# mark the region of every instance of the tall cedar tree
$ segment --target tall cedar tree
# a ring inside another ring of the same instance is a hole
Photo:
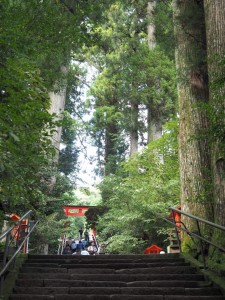
[[[213,208],[211,186],[210,158],[209,143],[205,133],[208,127],[208,122],[206,114],[201,105],[209,102],[208,81],[208,74],[206,62],[206,44],[204,14],[203,1],[195,0],[188,1],[186,0],[174,0],[174,18],[176,42],[176,61],[178,74],[179,78],[178,87],[179,113],[180,117],[179,140],[179,154],[180,168],[181,190],[181,203],[182,207],[185,211],[209,220],[213,220]],[[189,218],[184,219],[186,226],[191,226]]]
[[[214,138],[212,140],[212,167],[214,191],[215,211],[215,222],[225,226],[225,161],[224,138],[224,122],[225,118],[224,111],[224,98],[225,94],[224,83],[224,64],[225,42],[224,36],[225,36],[225,0],[218,0],[216,1],[204,0],[206,23],[207,44],[210,90],[211,121],[211,131]]]

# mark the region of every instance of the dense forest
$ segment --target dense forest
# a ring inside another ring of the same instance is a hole
[[[36,233],[39,241],[51,243],[52,252],[65,221],[61,208],[63,204],[80,203],[74,192],[79,175],[79,157],[88,151],[87,141],[97,148],[97,156],[90,158],[90,164],[96,163],[96,175],[102,179],[99,186],[101,197],[96,206],[87,213],[88,226],[95,225],[100,240],[104,241],[107,251],[117,253],[142,253],[145,246],[154,243],[166,246],[166,226],[162,218],[168,216],[168,207],[180,205],[184,211],[216,223],[225,226],[225,179],[224,104],[225,2],[221,0],[214,1],[206,0],[101,0],[97,1],[87,0],[1,0],[0,7],[0,121],[0,220],[7,219],[8,214],[14,212],[20,215],[30,209],[42,221]],[[65,101],[59,114],[52,110],[58,95],[64,95]],[[225,244],[221,235],[202,228],[212,240]],[[190,239],[184,238],[182,242],[186,252],[195,246]],[[187,229],[195,225],[184,218]],[[89,189],[83,189],[87,195],[92,195]],[[60,142],[56,145],[56,136]]]

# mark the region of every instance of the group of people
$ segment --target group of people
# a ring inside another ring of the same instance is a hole
[[[62,254],[69,254],[88,255],[94,255],[98,254],[98,250],[96,246],[94,241],[89,239],[89,234],[86,230],[84,233],[84,239],[83,236],[83,232],[82,227],[79,231],[79,237],[74,239],[71,237],[67,239],[66,240],[65,246],[63,250]]]

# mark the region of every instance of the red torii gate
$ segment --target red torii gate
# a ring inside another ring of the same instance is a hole
[[[85,216],[85,212],[89,210],[89,208],[93,207],[95,206],[85,206],[81,205],[77,206],[70,205],[66,206],[63,206],[63,209],[66,216],[75,216],[73,217],[81,216]],[[95,237],[96,235],[95,228],[92,228],[92,233]]]
[[[67,205],[69,206],[63,206],[64,212],[66,216],[85,216],[85,212],[91,207],[94,207],[92,206],[85,206],[81,205],[77,206]]]

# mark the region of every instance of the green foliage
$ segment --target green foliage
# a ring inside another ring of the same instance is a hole
[[[77,200],[76,201],[77,204],[95,206],[99,204],[101,200],[101,197],[99,189],[95,187],[80,187],[74,191],[74,194]]]
[[[72,145],[67,145],[67,147],[66,148],[61,150],[60,152],[59,163],[59,170],[62,172],[66,175],[68,175],[72,173],[76,170],[78,154],[78,150],[74,149]]]
[[[175,50],[174,52],[175,46],[174,30],[173,17],[172,4],[172,0],[169,0],[165,1],[156,1],[156,4],[154,16],[155,31],[156,31],[155,35],[156,35],[157,44],[160,48],[161,50],[165,51],[168,57],[172,60],[174,60]]]
[[[104,148],[104,134],[107,129],[107,123],[118,117],[116,124],[120,129],[114,137],[114,141],[119,140],[118,136],[125,141],[124,133],[129,134],[131,123],[130,101],[136,103],[143,109],[148,106],[154,118],[157,114],[164,121],[168,119],[170,115],[174,114],[176,98],[175,71],[174,64],[158,46],[153,52],[148,49],[146,39],[147,24],[146,19],[146,6],[148,2],[144,1],[138,6],[133,2],[113,5],[107,14],[108,21],[104,26],[97,28],[95,32],[102,42],[102,47],[92,49],[93,63],[99,69],[100,74],[92,86],[91,93],[96,99],[96,109],[93,122],[94,129],[99,135],[97,140],[99,149]],[[117,171],[112,173],[117,174],[105,177],[101,186],[103,202],[110,210],[98,219],[98,231],[102,240],[106,240],[108,244],[108,251],[117,251],[118,244],[123,245],[119,251],[139,251],[144,239],[150,240],[150,233],[156,218],[153,212],[158,211],[166,212],[168,205],[178,202],[179,192],[179,178],[178,173],[176,124],[171,122],[162,139],[153,143],[142,152],[133,157],[122,165],[123,170],[119,171],[120,165],[116,165]],[[140,114],[138,129],[141,136],[146,132],[145,114]],[[124,160],[125,147],[120,155]],[[164,156],[164,164],[160,160],[160,156]],[[129,246],[125,247],[128,240],[132,241]],[[152,214],[151,221],[147,218]],[[123,172],[120,176],[117,172]],[[157,239],[156,233],[153,239]]]
[[[77,238],[79,238],[79,230],[80,228],[84,229],[86,225],[85,218],[86,217],[69,217],[67,218],[68,222],[68,226],[65,228],[65,232],[68,237]]]
[[[208,128],[203,132],[201,136],[208,139],[211,143],[213,145],[217,144],[221,157],[224,156],[225,133],[224,128],[225,113],[224,96],[224,72],[225,60],[224,56],[214,56],[214,60],[216,67],[212,70],[210,74],[212,77],[210,84],[211,98],[211,102],[201,104],[200,107],[206,114],[208,118],[209,124]]]
[[[21,62],[20,65],[9,59],[5,68],[1,68],[0,72],[1,90],[3,98],[0,104],[0,117],[1,121],[0,128],[1,133],[0,140],[1,167],[0,171],[1,183],[1,191],[0,195],[1,201],[8,203],[13,207],[16,204],[23,204],[23,209],[27,209],[36,203],[44,199],[44,192],[46,188],[44,182],[44,178],[52,176],[52,159],[55,154],[50,138],[55,128],[54,116],[51,116],[48,111],[49,103],[49,99],[45,88],[42,79],[33,68],[29,66],[26,60]],[[8,70],[11,70],[11,74],[8,78]]]
[[[96,205],[98,206],[90,207],[89,209],[85,214],[87,227],[90,228],[95,228],[99,221],[99,217],[108,211],[107,207],[100,205]]]
[[[58,210],[58,217],[62,225],[62,221],[66,225],[63,230],[63,226],[58,227],[58,236],[60,236],[62,232],[68,236],[74,237],[78,237],[78,231],[81,227],[84,228],[93,228],[97,219],[96,211],[99,213],[100,210],[98,204],[99,205],[101,198],[100,192],[97,188],[93,187],[87,188],[78,188],[69,192],[62,194],[61,200],[57,200],[49,202],[47,207],[42,209],[51,215]],[[73,205],[93,206],[86,212],[85,217],[73,217],[69,216],[67,217],[63,216],[63,212],[62,205]]]
[[[56,27],[60,24],[50,20],[49,16],[56,16],[59,8],[55,6],[51,7],[52,1],[47,1],[40,3],[31,0],[25,3],[18,1],[1,1],[0,33],[1,52],[0,65],[0,133],[0,154],[1,158],[0,171],[1,182],[0,187],[0,200],[3,204],[4,210],[10,212],[15,210],[19,213],[31,208],[37,209],[44,203],[49,192],[49,183],[55,171],[53,161],[55,154],[51,139],[56,127],[55,115],[49,114],[50,100],[48,94],[48,89],[57,78],[59,78],[61,61],[60,57],[64,56],[63,44],[54,45],[54,40],[58,34]],[[51,52],[52,57],[51,62],[58,70],[53,71],[54,76],[47,75],[49,66],[45,69],[44,65]],[[59,52],[57,56],[52,55],[53,49]]]
[[[76,142],[84,132],[84,125],[83,116],[86,112],[86,108],[83,102],[81,90],[83,89],[83,85],[85,70],[80,67],[78,63],[72,63],[69,69],[68,74],[66,92],[66,99],[64,111],[64,116],[62,130],[61,142],[64,146],[62,150],[60,150],[59,157],[59,163],[58,167],[59,171],[64,173],[67,177],[69,175],[74,178],[77,172],[77,163],[80,150]]]
[[[149,49],[147,43],[147,1],[143,1],[137,5],[137,2],[123,2],[117,1],[104,14],[106,22],[95,28],[90,33],[100,41],[93,48],[86,49],[86,59],[97,69],[98,73],[90,89],[90,94],[95,111],[94,112],[90,128],[92,136],[95,140],[95,144],[98,148],[99,164],[100,173],[107,175],[111,173],[115,174],[120,162],[124,160],[128,148],[126,139],[133,130],[137,131],[140,137],[145,136],[148,129],[148,124],[146,124],[146,114],[148,109],[151,113],[151,120],[157,119],[163,122],[167,121],[176,111],[176,75],[174,61],[169,58],[164,47],[157,47],[153,50]],[[132,113],[131,104],[137,104],[136,123],[132,117]],[[169,10],[164,8],[163,15],[167,14]],[[157,20],[163,17],[159,16]],[[142,137],[144,143],[146,143]]]
[[[77,7],[75,2],[71,4],[76,8],[76,14],[72,13],[63,2],[50,0],[40,2],[33,0],[27,2],[19,1],[1,1],[0,35],[1,52],[0,65],[0,154],[1,158],[0,165],[0,175],[1,179],[0,190],[0,199],[6,211],[19,210],[23,212],[29,208],[37,209],[44,203],[52,188],[52,179],[55,175],[56,169],[53,160],[56,154],[51,139],[57,124],[55,120],[56,116],[49,113],[50,102],[48,94],[49,90],[59,90],[65,82],[65,74],[61,71],[61,67],[68,64],[72,48],[80,49],[88,35],[86,28],[81,24],[86,17],[86,9],[91,13],[92,5],[87,4]],[[73,169],[77,159],[77,151],[73,144],[74,134],[73,125],[65,117],[64,126],[64,142],[68,146],[63,153],[63,163],[60,162],[60,169],[64,171],[67,176]],[[62,183],[59,187],[53,193],[54,197],[62,192]],[[87,34],[84,35],[84,28]],[[67,106],[71,108],[68,102]]]
[[[64,147],[60,150],[59,155],[58,166],[58,170],[68,176],[71,174],[75,174],[77,170],[77,162],[79,154],[79,149],[80,148],[76,147],[76,142],[77,128],[76,123],[73,118],[68,111],[64,111],[64,116],[62,130],[62,136],[61,143],[62,143]]]
[[[55,253],[58,239],[65,221],[61,208],[61,204],[98,204],[99,196],[93,192],[84,191],[82,196],[76,197],[71,191],[71,184],[67,177],[75,172],[79,150],[74,139],[80,138],[84,125],[82,118],[87,111],[81,92],[85,71],[73,62],[73,67],[68,67],[71,57],[77,61],[87,60],[98,69],[99,75],[90,91],[91,98],[90,103],[96,110],[89,128],[99,148],[100,161],[104,166],[104,174],[118,174],[106,177],[102,185],[103,205],[90,211],[88,219],[90,226],[97,222],[102,230],[102,236],[108,240],[108,250],[114,252],[122,252],[127,244],[126,252],[139,251],[149,239],[159,239],[156,234],[150,233],[153,227],[160,228],[160,222],[155,220],[154,211],[160,208],[164,213],[168,205],[177,201],[178,189],[177,165],[175,139],[171,133],[176,131],[172,125],[161,140],[150,145],[142,152],[121,165],[121,161],[125,160],[127,148],[127,134],[130,130],[130,103],[137,103],[141,108],[151,106],[152,112],[159,112],[163,120],[167,120],[174,111],[175,94],[174,81],[175,74],[173,62],[165,54],[161,47],[149,52],[146,39],[147,23],[146,11],[147,1],[86,1],[52,0],[40,1],[2,0],[0,6],[0,121],[0,200],[5,211],[21,213],[30,208],[42,219],[34,240],[34,246],[37,252],[39,244],[49,243],[51,253]],[[55,122],[56,116],[49,113],[50,104],[49,91],[59,91],[67,85],[66,111],[63,122]],[[62,141],[65,147],[60,154],[58,169],[55,162],[57,156],[51,140],[57,125],[63,125]],[[71,226],[64,231],[74,236],[78,228],[84,225],[84,219],[70,219]],[[144,114],[140,115],[138,130],[142,136],[146,132]],[[63,66],[70,70],[66,75],[62,71]],[[49,198],[57,199],[56,203],[48,202]],[[164,164],[160,160],[161,155],[164,159]]]
[[[150,108],[153,116],[158,116],[164,123],[168,118],[169,116],[174,114],[176,106],[176,74],[174,62],[169,59],[158,47],[150,51],[146,45],[141,44],[137,51],[125,58],[122,54],[122,59],[126,61],[125,65],[123,67],[123,71],[120,72],[120,76],[123,76],[124,81],[122,94],[124,99],[133,99],[133,101],[141,105],[145,105]]]
[[[152,243],[155,243],[165,247],[165,236],[160,234],[161,229],[167,225],[161,220],[161,216],[167,216],[169,207],[179,203],[179,180],[177,144],[177,121],[174,120],[166,124],[164,136],[160,139],[151,143],[139,153],[133,156],[127,161],[123,163],[123,175],[112,175],[104,178],[101,187],[104,204],[109,210],[98,219],[97,233],[99,231],[99,238],[106,243],[108,252],[138,252],[143,251],[144,247]]]
[[[30,242],[31,246],[30,253],[34,254],[36,253],[40,253],[43,246],[44,245],[48,245],[49,249],[48,247],[49,254],[57,254],[58,244],[58,240],[63,232],[63,230],[65,219],[59,219],[58,216],[57,212],[55,212],[50,215],[46,217],[47,216],[42,216],[36,229],[31,236]]]
[[[144,242],[145,241],[140,241],[139,239],[128,234],[127,233],[125,230],[124,233],[120,235],[121,234],[116,235],[116,234],[109,238],[107,241],[109,244],[107,247],[107,252],[115,254],[129,254],[138,253],[143,254],[143,250],[146,245]]]
[[[61,199],[62,199],[63,196],[65,192],[70,193],[72,193],[73,188],[74,188],[69,178],[61,173],[56,173],[55,175],[55,179],[56,181],[50,195],[52,198]]]

